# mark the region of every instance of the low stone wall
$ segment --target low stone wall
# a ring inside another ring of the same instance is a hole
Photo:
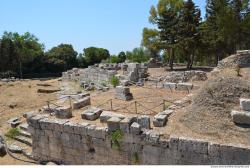
[[[38,115],[28,119],[29,129],[32,135],[33,145],[33,154],[36,159],[57,162],[63,164],[119,164],[133,164],[156,165],[183,164],[250,164],[250,148],[246,148],[238,145],[223,145],[205,141],[171,136],[166,139],[154,130],[142,129],[142,132],[138,135],[131,133],[123,133],[122,139],[119,142],[119,148],[117,149],[112,148],[112,140],[109,131],[104,127],[97,127],[97,126],[84,123],[73,123],[67,120],[58,120],[46,118],[47,117]]]

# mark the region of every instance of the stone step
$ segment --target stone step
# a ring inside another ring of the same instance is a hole
[[[21,130],[20,133],[20,135],[24,137],[31,138],[31,134],[26,131]]]
[[[29,146],[32,146],[32,140],[29,138],[19,135],[20,136],[17,136],[14,138],[15,140],[25,144]]]
[[[250,99],[245,99],[241,98],[240,101],[240,106],[243,111],[250,111]]]
[[[21,130],[26,131],[28,131],[28,124],[26,123],[24,123],[19,126]]]

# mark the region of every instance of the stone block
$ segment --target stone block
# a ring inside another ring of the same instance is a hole
[[[87,127],[91,124],[85,123],[77,123],[77,124],[74,128],[74,133],[76,134],[83,135],[87,135]]]
[[[110,118],[115,117],[122,119],[126,118],[125,117],[124,115],[115,113],[114,112],[104,111],[103,111],[100,116],[100,121],[103,122],[107,122]]]
[[[95,125],[89,125],[86,127],[87,131],[87,135],[91,136],[92,138],[96,133],[96,131],[95,130],[97,126]]]
[[[117,117],[111,117],[111,118],[107,120],[108,131],[110,132],[115,131],[119,129],[120,129],[119,122],[120,124],[121,119]]]
[[[27,119],[27,118],[31,118],[31,117],[35,116],[35,112],[33,111],[31,112],[27,112],[23,113],[23,117]]]
[[[120,130],[125,133],[129,133],[130,131],[130,125],[132,124],[133,120],[133,118],[125,117],[127,118],[122,119],[120,122]]]
[[[159,145],[160,134],[154,130],[148,130],[144,129],[142,134],[142,138],[143,136],[145,141],[151,143],[149,144],[153,145],[151,144],[156,145],[158,144]]]
[[[170,109],[166,110],[162,112],[158,113],[158,114],[162,115],[166,115],[168,118],[171,114],[172,116],[172,112],[173,114],[174,110],[168,110]]]
[[[153,121],[153,125],[156,127],[164,127],[166,124],[168,118],[167,115],[157,114],[156,116],[155,114]]]
[[[193,84],[189,83],[178,83],[176,89],[177,90],[192,90],[193,88]]]
[[[130,132],[134,135],[139,135],[141,132],[141,125],[135,122],[131,124],[133,125],[130,126]]]
[[[68,122],[64,124],[63,127],[63,131],[67,133],[74,133],[74,130],[76,126],[77,128],[77,124],[70,122]]]
[[[238,111],[232,110],[231,115],[234,123],[241,124],[248,124],[249,126],[250,122],[250,113],[245,111]]]
[[[60,108],[56,108],[55,112],[55,116],[60,119],[68,119],[72,117],[72,111],[71,107],[58,107]]]
[[[89,105],[91,105],[90,98],[91,97],[87,97],[83,98],[73,103],[73,109],[79,109],[85,107]]]
[[[102,112],[102,109],[97,108],[93,107],[92,107],[88,109],[81,114],[82,119],[91,120],[91,121],[95,120],[99,118]]]
[[[167,82],[165,83],[164,84],[164,88],[170,89],[171,90],[175,90],[177,86],[177,84],[175,83]]]
[[[150,129],[150,117],[148,116],[143,115],[143,116],[138,117],[138,122],[137,120],[138,124],[142,125],[141,126],[141,128]]]
[[[250,99],[245,99],[241,98],[240,101],[240,108],[244,111],[250,111]]]

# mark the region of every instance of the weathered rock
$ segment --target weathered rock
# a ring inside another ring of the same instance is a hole
[[[123,119],[120,121],[120,130],[125,133],[129,133],[130,131],[130,125],[133,124],[131,123],[135,121],[133,120],[136,120],[130,117],[127,117]]]
[[[13,118],[9,120],[6,122],[10,124],[12,128],[16,128],[20,123],[21,125],[21,120],[18,118]]]
[[[111,118],[107,120],[108,131],[110,132],[118,130],[120,128],[119,124],[121,120],[120,118],[116,117],[111,117]]]
[[[130,132],[135,135],[139,135],[141,132],[141,125],[135,122],[130,126]]]
[[[78,109],[82,108],[91,104],[90,99],[90,97],[86,97],[84,98],[79,100],[73,103],[73,109]]]
[[[33,111],[31,112],[27,112],[23,113],[23,117],[27,119],[28,118],[35,116],[35,112]]]
[[[130,88],[128,87],[121,86],[117,86],[116,88],[116,92],[115,96],[117,99],[121,99],[126,101],[134,99],[133,98],[133,96],[130,92]]]
[[[166,124],[168,118],[167,115],[161,114],[157,114],[155,117],[154,115],[153,124],[155,127],[164,127]]]
[[[167,82],[165,83],[164,84],[164,88],[170,89],[171,90],[175,90],[177,86],[177,84],[175,83]]]
[[[245,99],[241,98],[240,101],[240,106],[242,110],[246,111],[250,111],[250,99]]]
[[[38,89],[37,92],[40,93],[45,93],[50,94],[48,93],[53,93],[61,91],[60,89]]]
[[[96,108],[97,107],[92,107],[88,109],[81,114],[82,119],[91,120],[91,121],[95,120],[99,118],[102,112],[102,109]]]
[[[188,83],[178,83],[176,89],[179,90],[192,90],[194,86],[192,85],[194,84]]]
[[[103,122],[108,122],[106,121],[113,117],[117,117],[118,118],[123,119],[126,117],[124,115],[115,113],[114,112],[104,111],[103,111],[100,116],[100,121]]]
[[[22,153],[23,151],[24,150],[20,147],[14,144],[13,144],[9,146],[8,149],[10,152],[15,153]]]
[[[250,124],[250,113],[245,111],[238,111],[232,110],[231,115],[234,122],[238,124]]]
[[[72,117],[72,111],[71,107],[58,107],[60,108],[56,108],[55,113],[56,117],[62,119],[68,119]]]
[[[140,124],[142,128],[149,129],[150,129],[150,117],[148,116],[142,116],[138,117],[138,122],[137,120],[138,124]]]
[[[5,148],[3,136],[1,132],[0,133],[0,157],[4,157],[6,154],[6,149]]]

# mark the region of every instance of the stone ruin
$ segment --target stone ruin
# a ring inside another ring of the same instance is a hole
[[[250,99],[245,99],[241,98],[240,101],[240,111],[236,110],[232,110],[231,114],[233,121],[237,124],[243,124],[250,125]]]
[[[192,71],[179,71],[181,72],[176,71],[170,72],[167,76],[163,77],[163,81],[177,83],[181,82],[196,81],[204,81],[208,79],[207,76],[206,72],[202,71],[190,70]]]
[[[241,67],[239,68],[249,67],[250,65],[250,50],[240,50],[234,55],[232,55],[218,62],[218,66],[217,67],[218,69],[231,68],[235,68],[237,66]]]
[[[117,99],[126,100],[124,101],[132,100],[133,98],[132,92],[131,94],[130,92],[130,88],[128,87],[121,86],[117,86],[115,90],[115,96]]]

